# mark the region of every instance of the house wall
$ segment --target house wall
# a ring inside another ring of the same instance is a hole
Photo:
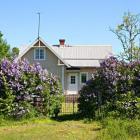
[[[58,59],[49,49],[45,47],[45,60],[34,60],[34,49],[36,48],[31,48],[27,53],[23,55],[21,59],[27,58],[26,59],[31,63],[29,64],[34,64],[38,62],[39,62],[42,67],[45,68],[50,72],[55,75],[57,75],[61,82],[61,76],[62,74],[61,69],[62,71],[62,66],[59,66],[58,63]]]
[[[68,74],[66,70],[66,66],[65,68],[64,79],[64,91],[66,95],[68,83],[67,78]]]
[[[67,77],[68,79],[68,74],[71,73],[77,73],[78,75],[78,90],[80,90],[83,86],[83,84],[81,84],[80,77],[81,76],[80,73],[83,72],[87,72],[88,74],[87,80],[91,79],[92,78],[92,74],[94,74],[97,69],[98,68],[79,68],[81,69],[77,71],[73,70],[69,70],[68,72],[65,68],[65,78],[64,76],[65,82],[63,83],[65,83],[64,87],[66,95],[67,93],[68,85],[68,81]]]
[[[87,80],[91,79],[92,78],[92,74],[94,74],[96,72],[97,68],[91,68],[93,67],[89,68],[82,68],[80,69],[79,78],[79,88],[78,89],[80,90],[82,88],[83,84],[81,84],[80,77],[80,73],[83,72],[87,72],[88,73]]]
[[[35,47],[33,48],[31,48],[27,53],[23,55],[21,59],[27,58],[26,59],[31,63],[29,64],[33,64],[39,62],[42,67],[47,69],[47,70],[55,75],[57,75],[61,82],[62,78],[61,80],[62,76],[62,66],[60,65],[58,65],[58,60],[57,56],[55,56],[46,46],[45,49],[45,60],[34,60],[34,51]],[[82,88],[83,84],[81,84],[80,77],[80,73],[83,72],[88,72],[88,78],[89,80],[92,76],[92,75],[96,70],[96,68],[80,68],[80,70],[76,71],[68,71],[67,72],[66,67],[65,65],[64,72],[64,92],[66,93],[68,87],[68,83],[67,79],[68,73],[74,72],[78,73],[78,90],[80,90]]]

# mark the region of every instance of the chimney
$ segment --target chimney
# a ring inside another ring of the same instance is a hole
[[[65,39],[59,39],[59,43],[60,47],[65,47]]]

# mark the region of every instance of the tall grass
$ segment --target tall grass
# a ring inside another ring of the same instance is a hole
[[[17,120],[19,121],[12,120],[0,119],[0,140],[96,140],[96,137],[98,133],[98,130],[100,130],[100,124],[99,124],[96,122],[85,123],[84,120],[63,120],[59,121],[47,118],[31,118],[33,119],[25,120]]]
[[[0,137],[4,140],[14,139],[12,140],[20,139],[24,140],[28,139],[32,140],[36,139],[40,139],[45,140],[49,138],[49,140],[59,140],[63,139],[68,140],[116,140],[140,140],[140,120],[127,120],[115,119],[109,118],[102,121],[85,120],[81,120],[77,119],[77,116],[73,117],[70,115],[69,117],[61,116],[56,120],[41,117],[39,118],[25,119],[16,121],[14,120],[5,119],[1,117],[0,120]]]
[[[139,140],[140,138],[140,120],[125,120],[115,119],[117,120],[111,119],[104,119],[106,120],[102,121],[102,128],[103,128],[100,132],[98,138],[100,140]]]

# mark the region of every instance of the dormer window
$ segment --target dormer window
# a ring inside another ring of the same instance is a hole
[[[35,60],[45,60],[45,49],[43,48],[35,48],[34,57]]]

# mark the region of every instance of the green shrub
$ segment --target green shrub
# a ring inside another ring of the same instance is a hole
[[[9,90],[8,84],[4,76],[1,77],[2,82],[2,86],[1,84],[2,90],[1,88],[2,91],[0,95],[0,115],[7,117],[9,117],[14,107],[14,103],[15,97],[13,94],[13,92],[10,88]]]
[[[79,102],[78,106],[78,110],[81,115],[85,117],[91,118],[95,118],[96,112],[98,108],[98,97],[96,92],[94,92],[94,89],[97,87],[95,87],[97,83],[96,82],[95,80],[91,79],[91,81],[90,79],[84,87],[83,85],[83,87],[80,91],[80,93],[79,91],[80,96],[78,100]]]
[[[127,123],[126,130],[129,135],[133,138],[134,137],[139,137],[140,139],[140,120],[136,120],[136,121],[131,123]]]
[[[127,92],[129,93],[121,94],[117,95],[119,96],[115,104],[116,104],[116,107],[119,113],[119,116],[122,118],[128,118],[133,119],[137,118],[140,114],[139,113],[138,100],[137,96],[133,95],[135,94],[131,92]]]
[[[48,115],[53,117],[53,116],[57,117],[58,113],[60,113],[60,112],[62,105],[63,96],[62,95],[62,90],[61,86],[59,82],[55,80],[53,82],[51,79],[51,84],[50,88],[45,87],[43,92],[44,102],[44,107],[43,114],[47,116],[48,116]]]
[[[8,60],[4,59],[1,63],[0,68],[0,115],[4,115],[6,117],[13,117],[14,119],[25,118],[26,118],[43,115],[47,116],[51,116],[58,115],[59,112],[61,108],[62,94],[62,89],[58,80],[54,75],[48,73],[47,70],[42,69],[42,67],[38,64],[30,65],[26,60],[15,62],[11,62]]]
[[[16,105],[16,103],[11,113],[11,117],[17,120],[22,119],[26,119],[33,118],[39,116],[40,116],[39,112],[37,111],[35,107],[33,107],[33,105],[26,101],[23,101],[17,104],[19,105]]]
[[[140,117],[140,111],[139,103],[138,99],[140,91],[140,73],[139,75],[140,69],[140,63],[138,62],[126,63],[127,62],[117,60],[117,58],[113,57],[111,57],[101,62],[101,66],[94,75],[94,78],[88,81],[84,87],[80,90],[79,105],[79,111],[83,116],[91,118],[95,118],[96,116],[96,111],[100,110],[102,116],[109,116],[125,118],[133,119],[138,117],[139,115]]]
[[[124,120],[116,119],[118,120],[109,118],[102,121],[102,126],[103,128],[100,133],[98,137],[99,140],[123,140],[134,139],[138,140],[140,137],[140,120]]]

